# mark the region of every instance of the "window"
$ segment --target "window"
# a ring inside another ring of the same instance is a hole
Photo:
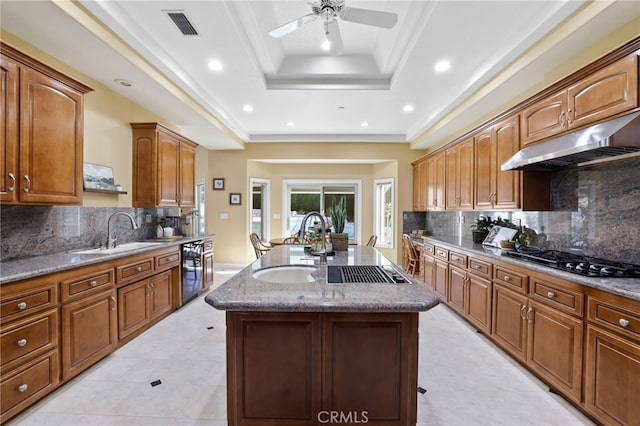
[[[259,235],[262,240],[268,240],[270,235],[269,230],[269,187],[270,181],[265,179],[255,178],[251,178],[250,181],[251,194],[250,205],[250,222],[250,231]]]
[[[318,211],[325,217],[325,221],[330,222],[330,211],[332,206],[338,203],[341,198],[345,198],[347,207],[347,221],[344,232],[348,234],[350,240],[359,240],[360,236],[359,224],[360,220],[360,189],[360,181],[346,181],[336,180],[318,181],[304,180],[300,181],[287,180],[283,182],[283,211],[288,213],[283,216],[283,236],[295,235],[299,230],[304,215],[312,211]],[[314,223],[307,223],[307,227],[312,226]]]
[[[394,244],[394,209],[394,181],[393,178],[374,180],[374,234],[378,236],[376,246],[388,248],[393,248]]]

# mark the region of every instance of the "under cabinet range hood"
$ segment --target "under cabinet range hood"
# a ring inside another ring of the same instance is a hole
[[[608,160],[614,157],[636,153],[640,154],[640,111],[614,119],[542,142],[524,148],[502,164],[501,169],[505,171],[512,170],[529,170],[544,171],[556,169],[561,167],[581,165],[585,163],[592,164],[596,162]]]

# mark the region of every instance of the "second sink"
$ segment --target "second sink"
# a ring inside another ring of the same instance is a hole
[[[312,282],[316,280],[316,279],[310,275],[318,268],[314,266],[296,265],[284,265],[286,266],[281,266],[262,269],[257,271],[252,274],[252,277],[264,281],[275,283],[297,283]]]

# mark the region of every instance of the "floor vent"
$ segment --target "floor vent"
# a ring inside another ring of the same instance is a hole
[[[184,12],[180,11],[165,11],[169,17],[179,29],[183,35],[198,35],[198,33],[187,17]]]

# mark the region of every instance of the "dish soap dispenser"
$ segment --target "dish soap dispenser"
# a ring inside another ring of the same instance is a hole
[[[159,238],[163,238],[164,232],[164,231],[161,225],[159,224],[158,223],[156,230],[156,237]]]

